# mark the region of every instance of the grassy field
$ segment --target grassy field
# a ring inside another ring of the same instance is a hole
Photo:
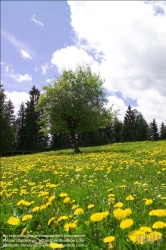
[[[30,155],[10,157],[1,159],[1,218],[1,249],[68,249],[103,250],[107,249],[126,250],[149,250],[166,250],[166,141],[150,142],[121,143],[98,147],[80,149],[84,153],[75,155],[72,150],[68,150]]]

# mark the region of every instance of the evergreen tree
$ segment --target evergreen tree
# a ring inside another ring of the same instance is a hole
[[[34,150],[47,148],[48,136],[43,134],[43,132],[40,132],[40,127],[39,122],[41,114],[41,112],[37,111],[35,111],[35,106],[37,105],[39,97],[40,97],[40,91],[34,86],[33,86],[29,93],[30,95],[30,100],[26,102],[25,115],[25,126],[24,145],[24,149],[29,150]]]
[[[25,148],[25,137],[26,133],[25,124],[25,105],[23,101],[20,106],[20,108],[17,115],[16,124],[16,142],[15,149],[20,150],[24,150]]]
[[[6,102],[7,97],[3,88],[3,85],[0,85],[0,155],[4,154],[5,152],[10,151],[13,149],[14,141],[15,140],[14,133],[12,125],[12,121],[14,124],[14,120],[12,120],[12,114],[14,107],[11,101]]]
[[[159,138],[158,129],[157,124],[154,118],[153,121],[149,124],[148,129],[148,138],[151,140],[158,140]]]
[[[114,142],[121,142],[122,140],[121,136],[123,125],[123,124],[117,117],[114,121]]]
[[[147,133],[148,125],[142,114],[135,109],[134,108],[135,118],[135,140],[138,141],[142,141],[147,140],[148,136]]]
[[[134,141],[136,140],[135,129],[135,114],[133,109],[132,111],[132,107],[129,105],[124,117],[124,120],[122,129],[121,133],[122,141]]]
[[[43,132],[40,132],[40,128],[39,121],[41,113],[34,110],[40,96],[40,91],[34,86],[33,86],[29,93],[30,97],[30,100],[25,103],[27,104],[22,103],[19,110],[16,122],[16,139],[17,137],[16,144],[16,149],[25,150],[39,150],[47,148],[48,138],[48,136],[44,136]]]
[[[166,138],[166,126],[162,121],[160,129],[160,138],[161,140],[165,140]]]

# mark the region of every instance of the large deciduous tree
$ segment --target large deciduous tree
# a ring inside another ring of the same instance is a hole
[[[111,114],[110,110],[106,109],[105,105],[107,100],[103,91],[103,81],[99,75],[92,72],[89,66],[84,66],[78,65],[75,70],[64,70],[60,78],[55,78],[53,85],[48,85],[43,87],[44,93],[40,96],[36,109],[42,111],[41,123],[45,122],[42,131],[45,131],[47,133],[66,133],[71,137],[72,143],[74,147],[75,153],[80,153],[80,152],[76,136],[78,133],[83,132],[93,131],[103,127],[106,127],[109,122]]]

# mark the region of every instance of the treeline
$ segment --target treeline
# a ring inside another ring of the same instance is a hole
[[[41,125],[39,122],[41,116],[40,112],[35,111],[35,107],[38,102],[40,95],[40,90],[33,86],[29,93],[29,101],[21,103],[20,108],[16,116],[14,114],[14,106],[11,100],[7,101],[5,90],[1,84],[0,86],[0,154],[3,155],[8,152],[15,151],[42,151],[46,150],[71,148],[72,144],[68,135],[64,133],[52,134],[45,135],[44,133],[40,131]],[[77,140],[80,147],[96,146],[108,144],[110,143],[121,142],[153,140],[161,140],[166,139],[166,126],[162,121],[160,128],[158,129],[155,119],[148,124],[141,113],[138,110],[134,109],[129,105],[124,117],[123,122],[118,119],[118,116],[113,116],[109,125],[105,128],[97,130],[98,131],[85,132],[77,134]]]

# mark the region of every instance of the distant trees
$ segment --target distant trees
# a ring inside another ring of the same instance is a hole
[[[64,70],[61,77],[55,79],[53,86],[49,85],[44,87],[45,93],[42,94],[37,105],[36,110],[41,111],[42,113],[41,120],[42,124],[44,121],[46,125],[42,125],[44,133],[64,133],[68,134],[71,138],[75,153],[79,153],[80,152],[77,139],[77,135],[78,133],[94,131],[102,127],[106,127],[110,120],[111,114],[105,107],[106,101],[105,95],[103,91],[103,82],[99,75],[92,73],[90,67],[78,66],[75,71],[71,70]]]

